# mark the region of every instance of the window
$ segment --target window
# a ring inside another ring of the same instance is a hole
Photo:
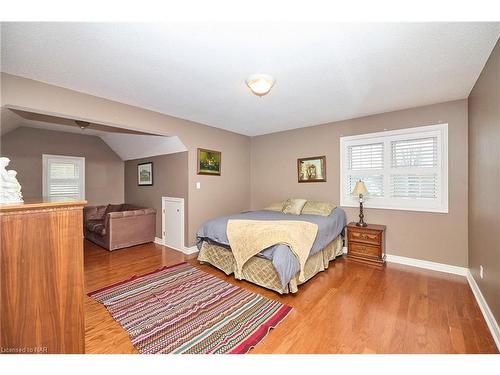
[[[84,179],[85,173],[85,158],[81,157],[76,157],[53,155],[47,155],[42,155],[43,169],[43,196],[56,200],[61,200],[69,198],[78,199],[85,199],[85,183]]]
[[[368,196],[364,203],[365,207],[437,212],[448,212],[448,128],[447,124],[434,125],[346,137],[341,137],[340,141],[341,155],[340,161],[341,181],[341,205],[354,207],[359,205],[359,199],[350,195],[357,180],[363,180],[369,192]]]

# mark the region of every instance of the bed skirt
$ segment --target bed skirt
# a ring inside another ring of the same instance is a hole
[[[307,259],[304,270],[305,281],[300,283],[298,279],[298,274],[291,280],[287,286],[283,287],[271,260],[255,256],[246,262],[242,270],[242,279],[275,291],[281,294],[296,293],[298,290],[298,286],[310,279],[318,273],[328,268],[330,261],[342,254],[343,248],[343,238],[340,234],[329,244],[322,250]],[[231,251],[227,248],[212,242],[204,241],[198,255],[198,261],[201,263],[208,263],[220,269],[228,275],[232,274],[236,269],[236,263]]]

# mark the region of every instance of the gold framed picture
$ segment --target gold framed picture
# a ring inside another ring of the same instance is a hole
[[[318,182],[326,182],[326,156],[317,156],[315,157],[301,158],[297,159],[297,165],[298,181],[299,183]]]
[[[198,167],[197,174],[200,175],[208,175],[221,176],[221,152],[212,150],[198,148],[198,156],[197,163]]]

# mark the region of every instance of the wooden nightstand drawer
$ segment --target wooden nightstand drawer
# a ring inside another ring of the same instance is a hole
[[[380,245],[381,243],[381,232],[379,231],[357,230],[355,231],[349,229],[348,234],[348,241],[367,243],[367,244]]]
[[[367,257],[379,258],[380,256],[381,251],[380,247],[376,246],[373,246],[360,243],[356,243],[352,242],[349,247],[349,253],[352,253],[352,255],[361,255]]]
[[[347,225],[348,257],[354,260],[372,264],[382,265],[385,261],[385,231],[386,227],[382,225],[369,224],[365,227],[359,227],[353,221]]]

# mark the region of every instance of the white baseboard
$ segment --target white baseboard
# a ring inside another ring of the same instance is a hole
[[[412,258],[404,257],[390,254],[386,254],[386,261],[388,262],[407,265],[431,270],[464,276],[467,276],[468,272],[468,268],[464,267],[455,266],[446,264]],[[343,247],[343,252],[347,254],[347,247]]]
[[[197,247],[196,246],[192,246],[190,247],[185,247],[184,249],[184,253],[190,255],[188,254],[192,254],[195,253],[199,251]]]
[[[182,249],[171,246],[167,246],[172,249],[183,253],[184,254],[189,255],[194,253],[198,251],[198,248],[195,246],[190,247],[186,247],[182,248]],[[165,246],[164,242],[162,238],[155,237],[154,243]]]
[[[490,331],[496,344],[498,349],[500,350],[500,331],[499,326],[485,299],[480,290],[474,278],[469,269],[466,276],[471,289],[474,295],[482,313]]]
[[[467,276],[468,268],[456,266],[440,263],[412,258],[404,257],[390,254],[386,254],[386,261],[388,262],[402,264],[436,271],[459,275],[463,276]]]

